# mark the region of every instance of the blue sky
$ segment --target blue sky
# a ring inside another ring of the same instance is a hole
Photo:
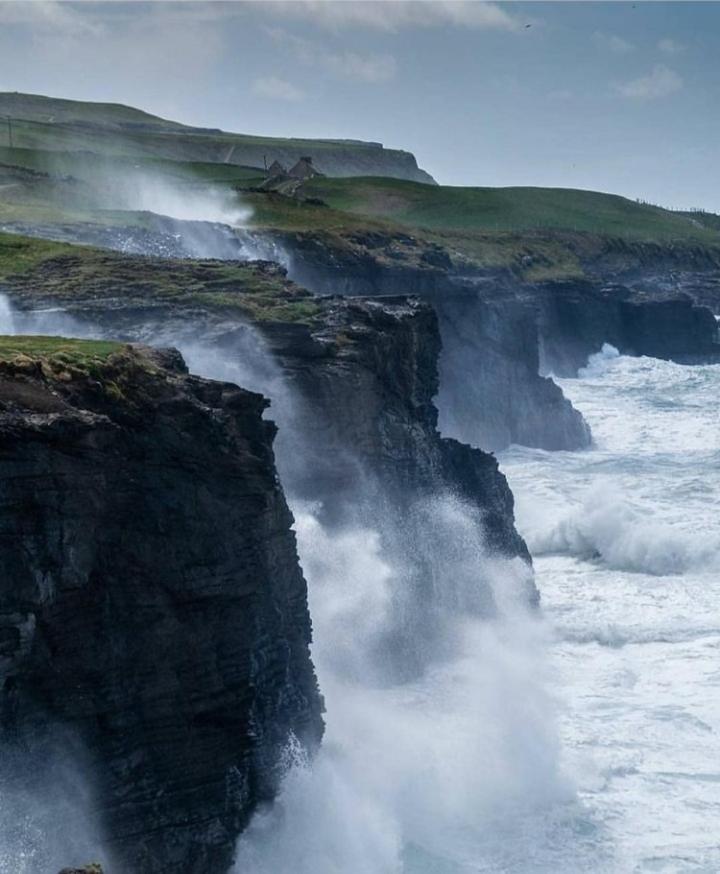
[[[474,185],[550,185],[611,191],[675,207],[702,207],[720,211],[720,175],[717,155],[720,127],[720,2],[570,2],[494,3],[418,0],[319,0],[253,3],[64,3],[35,1],[0,3],[0,90],[22,90],[75,98],[126,102],[178,120],[250,133],[371,139],[413,151],[421,164],[443,183]]]

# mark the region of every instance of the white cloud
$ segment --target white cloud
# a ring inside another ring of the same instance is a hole
[[[678,55],[686,50],[686,46],[670,38],[664,38],[659,41],[657,45],[658,49],[665,54],[670,55]]]
[[[678,92],[683,88],[683,80],[679,74],[664,65],[656,65],[648,75],[629,81],[618,86],[618,91],[622,96],[633,99],[655,99],[665,97]]]
[[[11,0],[11,2],[0,2],[0,25],[28,25],[40,29],[50,29],[72,34],[98,34],[102,32],[102,25],[70,4],[59,2],[59,0],[31,0],[27,3],[20,0]]]
[[[303,18],[330,29],[360,27],[391,32],[410,27],[433,27],[448,26],[515,31],[521,30],[525,24],[496,3],[482,0],[276,0],[263,4],[263,9],[287,17]]]
[[[594,41],[601,49],[609,51],[616,54],[626,54],[635,51],[635,45],[621,37],[614,34],[608,34],[598,31],[593,34]]]
[[[261,97],[276,100],[295,102],[302,100],[305,96],[304,92],[289,81],[273,76],[256,78],[252,85],[252,89],[253,93]]]
[[[194,4],[175,4],[158,3],[129,10],[107,3],[85,3],[77,4],[18,0],[11,3],[0,3],[0,22],[19,19],[20,14],[34,17],[26,19],[27,28],[32,38],[34,49],[46,69],[79,70],[103,70],[102,75],[96,75],[101,94],[106,92],[115,70],[120,72],[122,81],[133,90],[136,85],[142,85],[142,93],[149,95],[155,86],[169,82],[178,83],[211,67],[224,52],[225,34],[214,22],[188,21],[181,15],[186,8],[189,12]],[[24,7],[23,14],[10,7]],[[104,7],[113,8],[109,14]]]
[[[375,84],[388,81],[395,76],[397,66],[395,58],[389,54],[361,54],[349,51],[329,51],[323,46],[280,29],[269,29],[268,32],[273,41],[289,51],[304,65],[325,69],[337,77]]]

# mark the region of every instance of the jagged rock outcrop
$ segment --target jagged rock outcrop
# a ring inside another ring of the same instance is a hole
[[[433,401],[438,389],[438,361],[440,338],[436,314],[430,305],[410,298],[336,298],[323,299],[323,317],[310,324],[260,326],[273,358],[279,362],[295,401],[290,432],[304,434],[301,452],[291,445],[283,454],[282,477],[294,495],[319,505],[327,525],[358,525],[378,532],[396,584],[392,624],[376,653],[385,677],[392,672],[408,678],[420,671],[438,647],[447,646],[446,623],[453,610],[492,616],[497,606],[490,574],[483,569],[485,557],[531,561],[525,544],[514,526],[513,496],[493,454],[439,435],[437,410]],[[473,555],[471,579],[454,579],[446,571],[457,563],[458,554]],[[534,604],[539,596],[529,573],[525,577],[524,598]]]
[[[316,292],[338,291],[345,294],[410,293],[431,301],[438,312],[444,344],[440,403],[443,429],[464,439],[487,448],[502,448],[512,441],[548,449],[571,449],[587,445],[589,430],[552,380],[540,377],[538,371],[572,377],[606,341],[625,354],[646,355],[679,361],[716,360],[720,355],[720,343],[713,311],[720,312],[720,283],[717,261],[704,250],[607,240],[585,266],[591,280],[524,281],[508,270],[468,270],[454,263],[447,250],[401,234],[365,233],[341,237],[305,232],[279,235],[290,256],[292,278]],[[461,383],[470,387],[459,396],[456,386]]]
[[[601,275],[591,280],[524,282],[507,270],[461,271],[444,248],[401,233],[361,232],[344,235],[301,233],[276,234],[273,238],[244,233],[235,234],[223,226],[155,218],[153,229],[48,228],[47,235],[73,240],[84,235],[100,245],[181,257],[205,251],[224,259],[250,254],[287,262],[291,277],[318,294],[369,295],[416,295],[432,303],[438,314],[443,344],[440,360],[441,379],[438,400],[442,432],[491,451],[516,443],[552,450],[582,448],[590,443],[589,428],[552,379],[542,375],[573,376],[606,341],[628,354],[644,354],[681,361],[715,360],[720,354],[713,309],[720,310],[717,273],[711,263],[699,262],[697,272],[678,270],[693,253],[665,252],[665,263],[653,247],[615,245],[594,255],[593,268],[621,278],[625,284],[603,282]],[[657,268],[643,262],[658,255]]]
[[[384,553],[394,558],[394,565],[414,578],[402,590],[415,593],[412,604],[423,604],[428,627],[440,629],[433,586],[442,557],[431,545],[430,501],[460,502],[464,521],[473,532],[479,559],[487,553],[528,560],[527,549],[514,527],[512,496],[493,456],[452,440],[442,440],[437,426],[438,356],[441,347],[437,316],[430,304],[404,298],[318,297],[288,281],[277,265],[259,263],[252,267],[218,262],[163,261],[74,249],[45,261],[18,279],[8,279],[7,290],[22,308],[60,308],[77,320],[70,330],[96,336],[113,336],[181,348],[196,372],[236,380],[273,398],[274,416],[281,424],[278,449],[282,480],[294,497],[320,503],[327,525],[354,524],[375,530],[380,516]],[[496,603],[488,581],[480,575],[465,588],[473,591],[478,611],[492,612]],[[458,536],[460,522],[441,537],[446,543]],[[537,600],[537,592],[528,579],[527,598]]]
[[[322,733],[321,703],[309,654],[310,628],[305,583],[298,563],[290,515],[275,470],[272,447],[275,427],[262,418],[265,398],[232,385],[188,376],[179,354],[99,343],[56,347],[42,338],[27,341],[9,356],[4,344],[0,362],[0,723],[5,761],[14,749],[25,766],[18,779],[42,792],[43,762],[66,754],[65,737],[81,743],[109,847],[119,869],[137,874],[221,874],[229,868],[235,839],[258,803],[273,797],[281,773],[283,752],[291,736],[312,749]]]
[[[359,299],[327,298],[322,320],[312,325],[263,325],[262,332],[304,406],[300,412],[309,446],[316,449],[312,462],[292,475],[294,489],[306,498],[347,502],[348,494],[372,486],[366,480],[370,474],[401,506],[422,496],[445,491],[461,497],[482,513],[490,547],[502,555],[527,557],[526,547],[514,528],[512,495],[493,455],[440,436],[434,398],[439,388],[438,359],[441,344],[436,314],[430,306],[413,299],[397,298]]]
[[[581,449],[591,443],[590,430],[583,418],[552,379],[540,375],[538,327],[533,311],[515,298],[483,299],[478,292],[432,297],[439,316],[444,348],[440,366],[441,376],[438,400],[442,432],[474,445],[494,450],[503,449],[512,443],[552,450]]]
[[[521,300],[518,293],[503,293],[503,286],[456,276],[447,253],[439,247],[427,247],[417,254],[415,265],[408,263],[410,255],[405,251],[399,264],[386,263],[393,253],[384,250],[383,261],[373,256],[373,248],[387,245],[382,235],[365,235],[362,248],[331,249],[309,235],[287,235],[284,244],[290,246],[291,276],[318,293],[326,293],[331,289],[347,295],[381,295],[390,292],[416,295],[431,303],[438,315],[442,342],[438,404],[442,432],[475,446],[494,451],[515,443],[551,450],[583,448],[591,443],[590,429],[553,381],[540,375],[538,326],[534,308]],[[410,252],[417,242],[396,235],[395,242],[399,257],[404,244]]]
[[[437,428],[438,358],[442,348],[437,315],[430,304],[402,297],[363,299],[335,296],[317,297],[287,281],[281,269],[267,263],[238,267],[234,275],[223,262],[188,262],[126,257],[100,252],[81,259],[72,248],[68,254],[41,263],[36,270],[7,282],[7,292],[23,311],[59,307],[77,320],[74,328],[95,336],[120,336],[126,339],[176,344],[188,349],[199,343],[206,350],[214,350],[220,363],[237,361],[257,386],[258,371],[275,361],[301,407],[292,413],[303,417],[297,428],[285,427],[280,436],[281,442],[301,428],[304,434],[302,462],[282,473],[297,495],[325,499],[348,492],[369,474],[398,496],[443,488],[457,494],[471,491],[458,480],[459,465],[450,458],[461,451],[476,485],[486,482],[486,492],[473,497],[494,532],[492,546],[508,555],[528,555],[514,528],[511,495],[493,457],[484,452],[460,450],[456,441],[442,441]],[[271,287],[273,297],[262,297],[259,288]],[[283,405],[278,398],[274,415],[283,417]],[[264,350],[252,338],[261,337]]]

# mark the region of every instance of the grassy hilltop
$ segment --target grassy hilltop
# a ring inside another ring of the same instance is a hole
[[[350,140],[277,138],[230,133],[216,129],[198,128],[167,120],[124,105],[65,100],[13,92],[0,92],[0,117],[11,118],[11,129],[0,130],[0,144],[9,146],[11,136],[14,147],[55,151],[100,153],[129,158],[161,158],[179,161],[204,162],[262,167],[277,160],[287,165],[308,154],[313,155],[318,167],[327,174],[341,176],[373,173],[432,182],[432,177],[418,168],[414,157],[408,152],[383,148],[380,144]]]
[[[610,194],[569,189],[448,187],[393,177],[400,155],[371,144],[330,141],[275,140],[192,128],[126,106],[65,101],[29,95],[0,93],[0,115],[12,115],[13,146],[0,117],[0,224],[48,225],[87,222],[109,226],[147,226],[149,214],[112,207],[111,186],[124,178],[153,178],[188,199],[212,189],[230,200],[252,208],[251,225],[260,230],[321,235],[324,245],[373,249],[373,257],[397,257],[396,249],[414,249],[419,258],[424,245],[440,246],[455,262],[481,268],[509,268],[527,280],[583,275],[584,265],[608,248],[657,247],[720,263],[720,217],[712,214],[675,212]],[[356,175],[315,177],[298,186],[267,188],[260,149],[272,157],[290,147]],[[368,160],[375,161],[373,175],[361,175]]]
[[[581,190],[528,187],[503,188],[428,186],[406,181],[386,179],[342,179],[316,178],[303,185],[303,193],[310,197],[320,198],[333,208],[354,214],[385,219],[407,226],[438,230],[489,231],[521,231],[557,229],[614,235],[634,235],[651,239],[694,239],[711,241],[713,236],[709,229],[689,219],[686,214],[677,214],[658,207],[638,203],[616,195]]]

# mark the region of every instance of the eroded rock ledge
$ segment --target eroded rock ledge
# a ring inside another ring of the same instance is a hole
[[[108,343],[3,337],[0,350],[0,722],[6,759],[13,749],[26,765],[19,778],[43,793],[43,765],[79,741],[94,787],[103,827],[119,869],[139,874],[212,874],[228,870],[235,840],[258,802],[272,798],[280,775],[281,755],[291,734],[313,748],[322,734],[321,703],[309,654],[310,629],[305,582],[298,564],[290,514],[276,476],[272,448],[274,425],[261,419],[265,398],[232,385],[188,376],[179,354]]]

